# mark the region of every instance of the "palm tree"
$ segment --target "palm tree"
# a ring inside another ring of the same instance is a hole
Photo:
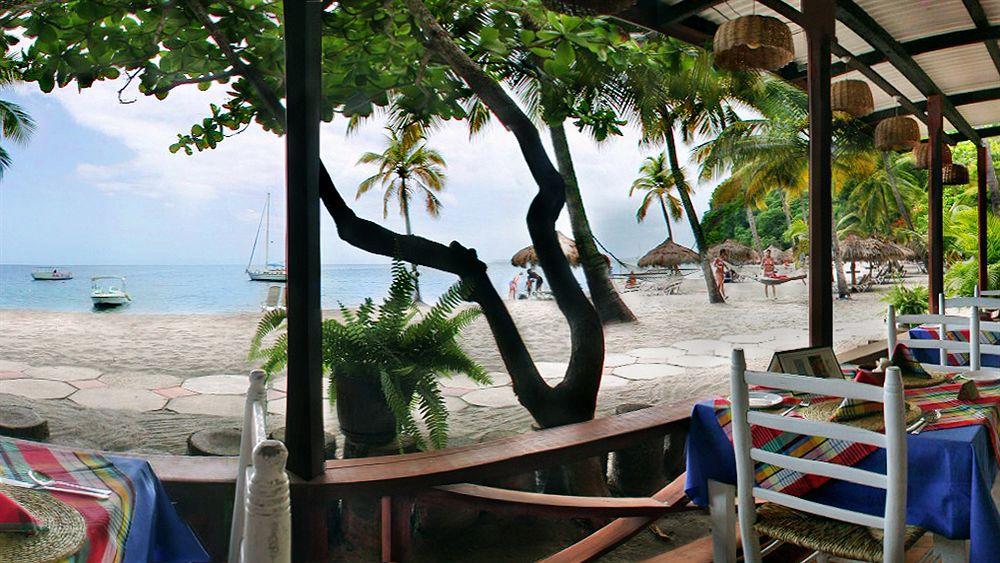
[[[663,152],[656,155],[647,157],[639,170],[639,175],[633,183],[629,192],[630,197],[638,191],[645,192],[639,207],[636,212],[637,223],[643,221],[654,202],[660,207],[667,229],[667,241],[673,238],[671,219],[680,221],[683,211],[681,201],[674,193],[677,189],[673,175],[668,166],[666,156]]]
[[[35,128],[35,123],[23,108],[17,104],[0,98],[0,137],[18,143],[24,143],[29,139]],[[0,88],[11,85],[17,82],[19,77],[15,71],[11,69],[7,59],[0,59]],[[12,163],[11,155],[4,147],[0,145],[0,179],[4,172]]]
[[[412,235],[410,206],[414,198],[423,199],[425,209],[429,215],[435,218],[439,216],[442,205],[436,194],[442,191],[445,181],[445,161],[439,152],[427,146],[423,128],[416,123],[402,128],[387,127],[386,148],[382,153],[367,152],[359,159],[358,164],[378,164],[378,172],[362,181],[358,187],[356,198],[360,197],[377,185],[383,187],[383,215],[387,218],[390,200],[397,200],[405,225],[405,234]],[[415,299],[421,301],[419,284],[415,283]],[[417,265],[412,264],[413,272],[417,274]]]

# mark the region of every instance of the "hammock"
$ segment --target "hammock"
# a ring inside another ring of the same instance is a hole
[[[779,285],[788,282],[798,280],[803,280],[807,278],[807,274],[798,274],[800,275],[791,276],[780,278],[756,277],[757,281],[765,285]]]

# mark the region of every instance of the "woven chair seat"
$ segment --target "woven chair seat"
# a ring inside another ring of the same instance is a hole
[[[881,538],[882,531],[827,518],[817,516],[772,503],[765,503],[757,508],[757,520],[755,527],[758,533],[801,547],[836,557],[879,563],[883,561],[883,546]],[[905,545],[908,550],[926,531],[921,528],[907,525],[905,533]]]

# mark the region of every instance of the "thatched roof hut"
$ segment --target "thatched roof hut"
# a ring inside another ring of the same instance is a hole
[[[871,237],[864,238],[851,234],[845,237],[840,243],[840,250],[842,258],[847,261],[879,262],[899,256],[899,249],[876,238]]]
[[[638,262],[639,267],[666,267],[675,268],[683,264],[699,263],[700,259],[699,254],[691,249],[675,243],[672,239],[668,239],[656,247],[645,254]]]
[[[726,250],[729,262],[735,264],[745,264],[759,261],[759,257],[754,249],[731,239],[727,240],[710,248],[709,252],[710,256],[714,258],[718,256],[721,250]]]
[[[511,259],[511,265],[518,267],[524,267],[537,265],[538,261],[537,255],[533,246],[528,246],[515,253]],[[572,266],[579,266],[579,254],[574,240],[557,231],[557,235],[561,248]]]

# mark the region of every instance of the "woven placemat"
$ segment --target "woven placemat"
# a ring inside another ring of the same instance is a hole
[[[829,422],[831,417],[841,402],[839,398],[815,403],[807,407],[798,408],[796,412],[804,418],[816,421]],[[882,431],[884,426],[884,419],[882,411],[870,415],[846,421],[838,421],[838,423],[875,431]],[[906,401],[906,425],[914,422],[922,416],[923,412],[918,405]]]
[[[902,380],[905,389],[925,388],[948,382],[956,375],[952,373],[928,372],[929,377],[903,375]]]
[[[86,524],[81,514],[74,508],[56,498],[50,493],[15,487],[0,485],[0,492],[17,502],[44,524],[47,529],[34,535],[28,535],[17,533],[0,533],[0,563],[48,563],[62,560],[78,552],[83,545],[86,538]]]

